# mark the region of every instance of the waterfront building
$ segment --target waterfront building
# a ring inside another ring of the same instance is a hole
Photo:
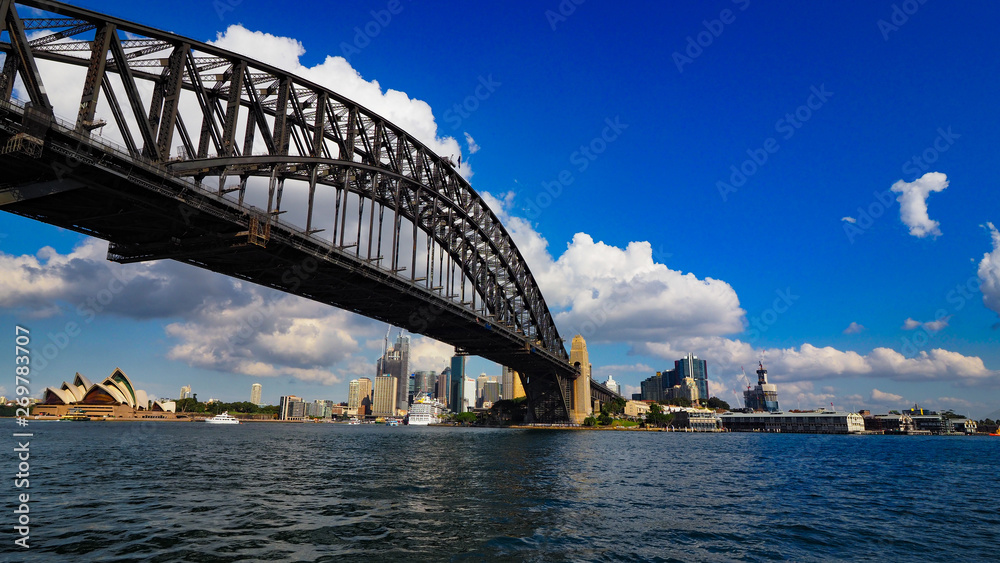
[[[950,421],[953,426],[953,432],[966,434],[969,435],[977,434],[978,426],[976,421],[963,418],[951,419]]]
[[[397,416],[397,399],[398,393],[397,389],[398,379],[390,375],[380,375],[375,378],[373,397],[373,404],[372,415],[379,417],[393,417]]]
[[[865,432],[864,418],[858,413],[821,410],[806,412],[760,412],[746,413],[726,412],[719,416],[722,425],[727,431],[742,432],[771,432],[825,434],[852,434]]]
[[[409,380],[410,376],[409,365],[409,336],[400,333],[392,347],[388,346],[388,332],[387,332],[382,356],[377,363],[376,376],[392,376],[397,380],[396,387],[396,399],[395,408],[405,412],[409,404]]]
[[[670,388],[679,384],[683,386],[683,379],[688,378],[693,379],[698,391],[698,396],[706,401],[709,397],[707,361],[689,353],[685,358],[675,361],[675,376],[681,380],[677,382],[670,382]]]
[[[373,387],[371,379],[367,378],[359,378],[349,381],[349,388],[347,408],[346,412],[350,416],[364,416],[371,412],[371,404]]]
[[[718,432],[721,428],[721,423],[719,415],[713,409],[697,408],[684,408],[674,414],[674,419],[672,425],[679,428],[686,428],[696,432]]]
[[[457,355],[452,357],[450,371],[451,380],[450,378],[449,406],[453,413],[457,413],[464,412],[462,408],[462,403],[464,394],[462,389],[465,377],[466,356],[462,355]]]
[[[603,384],[605,387],[619,395],[621,395],[621,388],[619,384],[613,379],[613,376],[609,375],[607,379]]]
[[[624,411],[624,415],[635,418],[641,418],[646,416],[650,410],[650,403],[634,400],[626,401]]]
[[[881,414],[875,415],[864,416],[865,430],[873,433],[894,434],[915,434],[916,430],[911,417],[905,414]]]
[[[290,395],[280,397],[279,402],[279,420],[302,420],[305,416],[305,404],[302,398],[294,395]]]
[[[191,386],[187,385],[181,387],[180,392],[179,400],[183,400],[183,399],[192,397]]]
[[[576,424],[582,424],[586,418],[593,414],[593,409],[591,389],[591,373],[592,367],[589,361],[589,355],[585,340],[581,335],[577,335],[572,338],[569,360],[570,364],[580,369],[580,376],[573,382],[571,421]]]
[[[261,383],[255,383],[251,385],[250,402],[255,405],[259,406],[261,405],[262,387]]]
[[[447,412],[447,406],[441,401],[424,396],[422,396],[415,400],[408,413],[408,425],[423,425],[434,424],[440,422],[440,416]]]
[[[72,383],[65,382],[59,387],[46,387],[41,403],[34,404],[31,413],[38,416],[58,418],[68,414],[71,409],[92,419],[169,419],[186,418],[176,416],[174,412],[176,404],[172,401],[151,401],[144,390],[136,389],[128,376],[121,369],[117,368],[100,383],[96,384],[77,372]]]
[[[758,378],[758,384],[752,389],[748,388],[744,393],[745,405],[746,409],[756,411],[777,412],[779,409],[776,389],[776,385],[767,383],[767,370],[763,368],[762,362],[760,362],[757,372]]]

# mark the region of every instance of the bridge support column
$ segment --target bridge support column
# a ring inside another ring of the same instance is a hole
[[[569,360],[571,364],[578,367],[581,375],[574,381],[573,387],[572,410],[570,416],[572,423],[583,424],[584,419],[592,415],[591,381],[591,367],[585,340],[581,335],[575,335],[572,340]]]

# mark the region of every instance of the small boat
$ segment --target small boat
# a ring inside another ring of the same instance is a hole
[[[216,416],[206,419],[205,422],[211,424],[240,424],[240,420],[228,414],[228,412],[224,412]]]
[[[64,421],[82,422],[91,420],[89,416],[85,414],[83,410],[78,408],[70,408],[67,413],[61,416],[59,420]]]
[[[401,422],[397,419],[390,419],[385,422],[389,426],[399,426]]]

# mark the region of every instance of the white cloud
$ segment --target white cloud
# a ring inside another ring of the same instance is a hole
[[[589,342],[653,342],[676,337],[731,334],[743,331],[745,313],[733,288],[724,281],[675,270],[658,261],[665,258],[646,241],[635,241],[622,248],[596,241],[586,233],[577,233],[558,258],[553,258],[546,241],[526,219],[509,215],[511,199],[505,195],[503,200],[485,193],[484,198],[505,225],[528,264],[564,337],[582,333]]]
[[[854,224],[858,222],[857,221],[854,217],[845,216],[840,220]]]
[[[921,327],[927,331],[933,333],[940,331],[948,326],[951,315],[933,321],[921,322],[908,317],[904,322],[902,328],[905,330],[913,330]]]
[[[873,387],[870,398],[872,402],[882,404],[890,404],[903,402],[904,398],[900,395],[881,391]]]
[[[977,271],[983,298],[984,305],[1000,315],[1000,232],[990,221],[987,225],[992,241],[992,251],[984,254]]]
[[[908,227],[911,235],[922,238],[928,235],[940,236],[939,222],[929,219],[927,204],[927,198],[931,192],[940,192],[947,188],[949,183],[945,174],[938,172],[930,172],[913,182],[908,183],[901,180],[891,186],[891,191],[901,194],[896,198],[900,205],[900,217],[903,223]]]
[[[843,334],[856,334],[861,332],[865,330],[864,326],[856,322],[851,322],[849,326],[845,330],[844,328]]]
[[[477,144],[473,138],[468,132],[464,132],[465,139],[469,150],[469,154],[475,154],[479,151],[481,147]]]

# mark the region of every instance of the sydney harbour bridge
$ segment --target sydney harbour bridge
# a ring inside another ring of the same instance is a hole
[[[361,314],[455,346],[457,353],[480,356],[517,371],[527,396],[529,422],[575,422],[616,394],[590,379],[588,366],[571,361],[536,282],[504,226],[452,163],[392,123],[330,89],[247,57],[170,33],[57,2],[0,0],[0,50],[4,55],[0,89],[0,209],[109,241],[108,260],[123,263],[171,259]]]

